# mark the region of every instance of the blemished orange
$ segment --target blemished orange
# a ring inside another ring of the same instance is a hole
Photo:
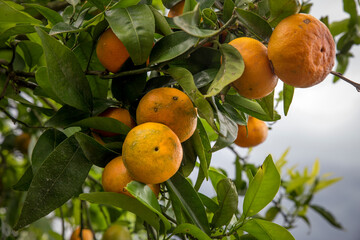
[[[102,174],[102,183],[103,187],[106,192],[112,192],[121,193],[129,196],[132,197],[132,195],[124,188],[128,185],[127,184],[134,180],[132,178],[125,167],[121,156],[120,156],[113,159],[106,165]],[[154,192],[155,196],[159,196],[160,188],[159,184],[148,184],[148,185],[153,192]]]
[[[266,96],[271,93],[276,86],[278,81],[277,76],[273,73],[268,57],[267,52],[267,48],[259,41],[255,39],[247,37],[241,37],[233,40],[228,43],[239,51],[242,56],[245,66],[244,71],[240,78],[233,82],[232,85],[237,91],[241,96],[251,99],[259,99]]]
[[[119,71],[121,67],[129,57],[129,54],[126,48],[119,38],[115,35],[113,31],[109,28],[101,35],[98,41],[96,49],[97,56],[100,62],[105,68],[111,72],[115,73]]]
[[[81,232],[82,237],[81,239],[80,232],[81,228],[79,227],[78,226],[72,234],[70,240],[93,240],[93,234],[91,230],[89,229],[87,229],[83,228]]]
[[[268,128],[264,121],[258,119],[251,116],[250,116],[248,120],[247,127],[243,125],[238,125],[238,132],[237,137],[234,143],[239,146],[248,148],[249,147],[253,147],[258,145],[262,143],[266,140],[268,133]]]
[[[127,227],[119,224],[114,224],[108,228],[103,235],[102,240],[132,240],[130,232]]]
[[[170,9],[168,13],[168,17],[171,18],[182,15],[184,8],[185,0],[182,0],[171,8]]]
[[[295,14],[284,19],[276,26],[270,38],[268,46],[268,52],[269,58],[272,63],[275,73],[283,82],[295,87],[304,88],[313,86],[323,81],[333,68],[336,53],[334,40],[328,28],[320,21],[311,15],[305,14]]]
[[[123,123],[129,127],[130,128],[132,128],[136,126],[136,124],[134,120],[132,118],[128,110],[126,109],[120,108],[110,107],[100,114],[98,115],[101,117],[106,117],[115,119]],[[114,133],[96,129],[93,129],[93,131],[105,137],[110,137],[118,135],[117,133]]]
[[[28,153],[29,143],[30,145],[31,135],[28,133],[23,133],[15,137],[15,148],[17,149],[24,154],[26,154]]]
[[[124,141],[122,151],[124,163],[132,178],[140,182],[151,184],[155,184],[163,182],[172,177],[179,170],[183,155],[183,150],[180,141],[175,133],[168,127],[160,123],[148,122],[137,126],[128,133]]]
[[[178,137],[181,143],[190,138],[196,129],[197,125],[197,111],[189,97],[183,92],[174,88],[162,87],[164,88],[157,88],[150,91],[140,100],[136,112],[136,118],[138,125],[147,122],[156,122],[164,124],[172,129]]]

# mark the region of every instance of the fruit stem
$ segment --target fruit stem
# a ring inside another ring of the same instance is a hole
[[[360,92],[360,84],[353,81],[345,77],[340,73],[339,72],[331,71],[330,73],[338,77],[348,83],[355,87],[358,92]]]

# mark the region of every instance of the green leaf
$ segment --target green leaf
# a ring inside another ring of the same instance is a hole
[[[357,25],[358,23],[357,5],[355,1],[356,0],[343,0],[343,5],[344,11],[350,14],[350,18],[349,27],[352,26]]]
[[[227,178],[227,176],[225,176],[225,175],[214,168],[210,167],[209,171],[209,175],[212,185],[215,190],[217,189],[217,184],[222,180]]]
[[[34,177],[29,188],[20,217],[14,229],[17,230],[45,216],[57,208],[61,206],[79,191],[79,189],[85,180],[92,165],[86,158],[74,137],[70,137],[55,148],[55,149],[47,158],[40,167]]]
[[[238,195],[237,193],[235,184],[233,183],[231,179],[227,178],[219,181],[217,185],[217,190],[216,188],[218,202],[219,204],[219,208],[215,213],[212,220],[212,225],[217,228],[228,224],[232,218],[232,217],[237,210],[238,204]]]
[[[59,103],[63,103],[63,102],[55,93],[55,92],[52,87],[52,83],[50,81],[47,69],[47,67],[39,67],[35,73],[35,77],[36,81],[41,88],[42,90],[47,96],[48,97],[54,100]]]
[[[173,230],[173,234],[189,234],[195,238],[193,239],[204,240],[211,240],[211,238],[200,229],[196,226],[192,224],[186,223],[184,223],[179,225]]]
[[[89,114],[74,108],[67,105],[65,105],[59,109],[53,117],[48,120],[45,124],[45,126],[50,127],[59,127],[64,128],[71,125],[72,123],[77,122],[90,116],[89,115]]]
[[[6,31],[1,32],[0,37],[0,46],[2,46],[9,38],[9,37],[21,34],[26,34],[35,32],[35,29],[33,25],[27,24],[17,24],[5,30]]]
[[[18,6],[22,9],[24,8],[23,7],[14,3],[13,2],[10,6],[6,1],[1,0],[0,3],[0,23],[25,23],[37,25],[41,25],[42,23],[41,21],[36,19],[24,12],[18,10],[13,6]]]
[[[251,182],[250,183],[244,199],[243,206],[243,218],[249,217],[254,215],[264,208],[266,205],[272,201],[279,189],[281,181],[279,174],[270,154],[265,160],[262,166],[261,166]]]
[[[162,0],[163,5],[167,8],[169,9],[176,5],[177,4],[183,0]]]
[[[128,126],[121,122],[115,119],[106,117],[92,117],[84,119],[83,119],[68,126],[78,126],[92,128],[99,130],[101,130],[114,133],[126,135],[130,130]]]
[[[88,193],[80,194],[79,197],[82,200],[88,201],[92,203],[106,205],[115,207],[120,208],[126,211],[130,211],[140,218],[145,221],[159,231],[160,226],[159,221],[160,223],[160,218],[152,211],[136,199],[123,194],[108,192],[96,192],[94,193]]]
[[[210,230],[205,210],[204,206],[199,197],[197,193],[189,182],[180,174],[176,173],[173,177],[166,181],[166,185],[169,191],[173,192],[174,196],[176,196],[181,203],[181,207],[193,224],[200,228],[204,233],[210,234]]]
[[[174,17],[173,20],[176,25],[184,31],[189,34],[195,37],[202,38],[212,37],[213,36],[219,33],[220,32],[219,28],[218,30],[200,29],[198,26],[200,19],[199,4],[198,4],[193,11],[190,11],[185,13],[180,16]]]
[[[135,65],[139,65],[145,63],[149,56],[150,52],[152,48],[155,30],[155,21],[153,13],[147,5],[142,4],[138,5],[132,6],[125,8],[118,8],[110,10],[105,12],[105,17],[114,33],[121,41],[125,46],[130,55],[131,58]]]
[[[340,229],[343,229],[342,225],[341,225],[329,211],[322,207],[317,205],[310,205],[311,208],[319,214],[333,226]]]
[[[235,5],[233,1],[233,0],[225,0],[224,2],[223,9],[223,13],[222,20],[225,22],[229,21],[229,20],[231,17],[233,13],[234,7],[235,9]]]
[[[261,106],[263,109],[271,119],[274,119],[275,112],[274,109],[274,92],[273,90],[270,94],[265,97],[256,100]]]
[[[197,73],[193,76],[195,84],[197,88],[201,88],[207,85],[212,82],[215,78],[219,70],[220,69],[213,68],[209,68],[207,69],[206,69]]]
[[[177,81],[187,94],[193,102],[198,109],[199,113],[199,115],[207,121],[212,128],[217,129],[217,128],[214,121],[214,115],[213,110],[209,102],[208,102],[197,88],[194,82],[192,74],[186,69],[185,68],[177,67],[172,67],[167,70],[172,77]]]
[[[165,226],[166,231],[167,230],[171,228],[171,225],[169,221],[162,213],[161,208],[154,193],[153,192],[148,186],[142,183],[135,181],[131,181],[126,187],[127,190],[137,199],[148,208],[152,211],[158,215],[163,222]]]
[[[73,52],[68,48],[39,28],[35,28],[42,41],[47,66],[48,74],[52,78],[49,78],[53,92],[65,103],[71,106],[86,112],[91,112],[93,106],[91,90],[85,75]]]
[[[154,6],[149,5],[150,9],[152,12],[154,16],[155,21],[155,25],[156,29],[157,29],[165,36],[169,35],[174,32],[171,29],[171,28],[163,15],[157,10],[153,7]]]
[[[60,22],[53,26],[49,33],[49,35],[54,35],[64,33],[75,33],[87,30],[85,29],[79,29],[67,23],[63,22]]]
[[[187,177],[190,175],[194,168],[196,164],[197,156],[198,158],[196,151],[195,152],[195,147],[192,142],[191,137],[190,139],[182,143],[183,152],[183,156],[181,168],[179,171],[186,177]]]
[[[26,7],[34,8],[35,9],[42,15],[53,25],[54,25],[60,22],[63,22],[63,19],[59,13],[55,11],[50,8],[42,6],[38,4],[25,4]]]
[[[320,179],[318,183],[317,182],[316,186],[314,190],[314,192],[317,192],[341,180],[342,180],[342,177],[337,177],[339,178],[325,179]]]
[[[272,33],[272,29],[268,22],[254,12],[248,11],[241,9],[236,9],[238,17],[240,21],[246,28],[249,31],[255,36],[259,39],[263,41],[268,41]]]
[[[74,134],[77,141],[78,141],[84,153],[88,160],[89,160],[96,166],[104,168],[107,164],[109,162],[113,159],[119,155],[115,152],[103,146],[99,143],[93,138],[83,133],[78,132]]]
[[[232,46],[228,44],[221,44],[220,49],[222,56],[222,63],[220,68],[214,80],[210,86],[205,97],[213,96],[219,93],[225,87],[236,80],[241,77],[245,67],[241,54]]]
[[[295,239],[288,230],[281,226],[277,224],[267,221],[259,219],[252,219],[248,221],[239,229],[246,231],[258,239],[265,240],[295,240]]]
[[[179,56],[187,51],[197,43],[198,38],[193,37],[182,31],[177,31],[160,39],[155,45],[151,53],[150,58],[150,65],[151,65],[167,61]]]
[[[301,4],[300,4],[299,0],[269,0],[270,16],[269,20],[268,20],[271,26],[274,27],[283,19],[289,16],[299,12],[301,8]]]
[[[18,181],[12,188],[15,190],[20,191],[27,191],[29,189],[31,182],[33,178],[33,173],[32,168],[30,165],[26,170],[22,176]]]
[[[198,193],[198,194],[200,198],[204,204],[208,211],[215,213],[219,208],[219,205],[212,199],[201,193]]]
[[[285,83],[284,82],[283,89],[284,107],[284,113],[286,117],[287,115],[293,98],[295,88],[292,86],[288,85]]]
[[[38,64],[39,61],[41,56],[42,56],[43,52],[41,45],[38,44],[34,42],[26,40],[19,42],[18,45],[21,49],[24,55],[25,60],[28,66],[31,68]]]

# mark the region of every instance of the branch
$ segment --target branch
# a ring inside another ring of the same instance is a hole
[[[14,124],[18,123],[26,127],[27,128],[35,128],[46,129],[49,127],[37,126],[31,126],[24,122],[15,118],[2,107],[0,107],[0,109]]]
[[[331,71],[330,73],[338,77],[348,83],[355,87],[358,92],[360,92],[360,84],[353,81],[345,77],[340,73],[339,72]]]

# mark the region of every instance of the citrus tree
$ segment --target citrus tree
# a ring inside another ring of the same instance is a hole
[[[319,162],[315,161],[311,171],[291,169],[284,171],[287,151],[279,160],[269,155],[260,167],[251,162],[251,156],[240,156],[233,144],[250,149],[266,140],[270,125],[287,115],[293,96],[295,87],[310,87],[321,82],[330,73],[360,89],[359,85],[343,76],[351,55],[351,46],[359,44],[357,2],[353,0],[343,0],[344,9],[349,15],[348,19],[330,23],[327,18],[319,20],[309,15],[312,5],[310,1],[286,0],[184,0],[126,0],[8,1],[0,0],[0,198],[0,238],[6,239],[109,239],[294,239],[290,232],[299,219],[311,225],[306,211],[312,208],[334,227],[343,228],[330,212],[312,201],[315,194],[340,179],[319,176]],[[234,154],[235,177],[231,179],[226,171],[211,166],[213,152],[219,151],[228,147]],[[215,189],[215,197],[198,190],[207,182]],[[284,109],[277,109],[281,101]],[[336,61],[336,71],[332,71]]]

